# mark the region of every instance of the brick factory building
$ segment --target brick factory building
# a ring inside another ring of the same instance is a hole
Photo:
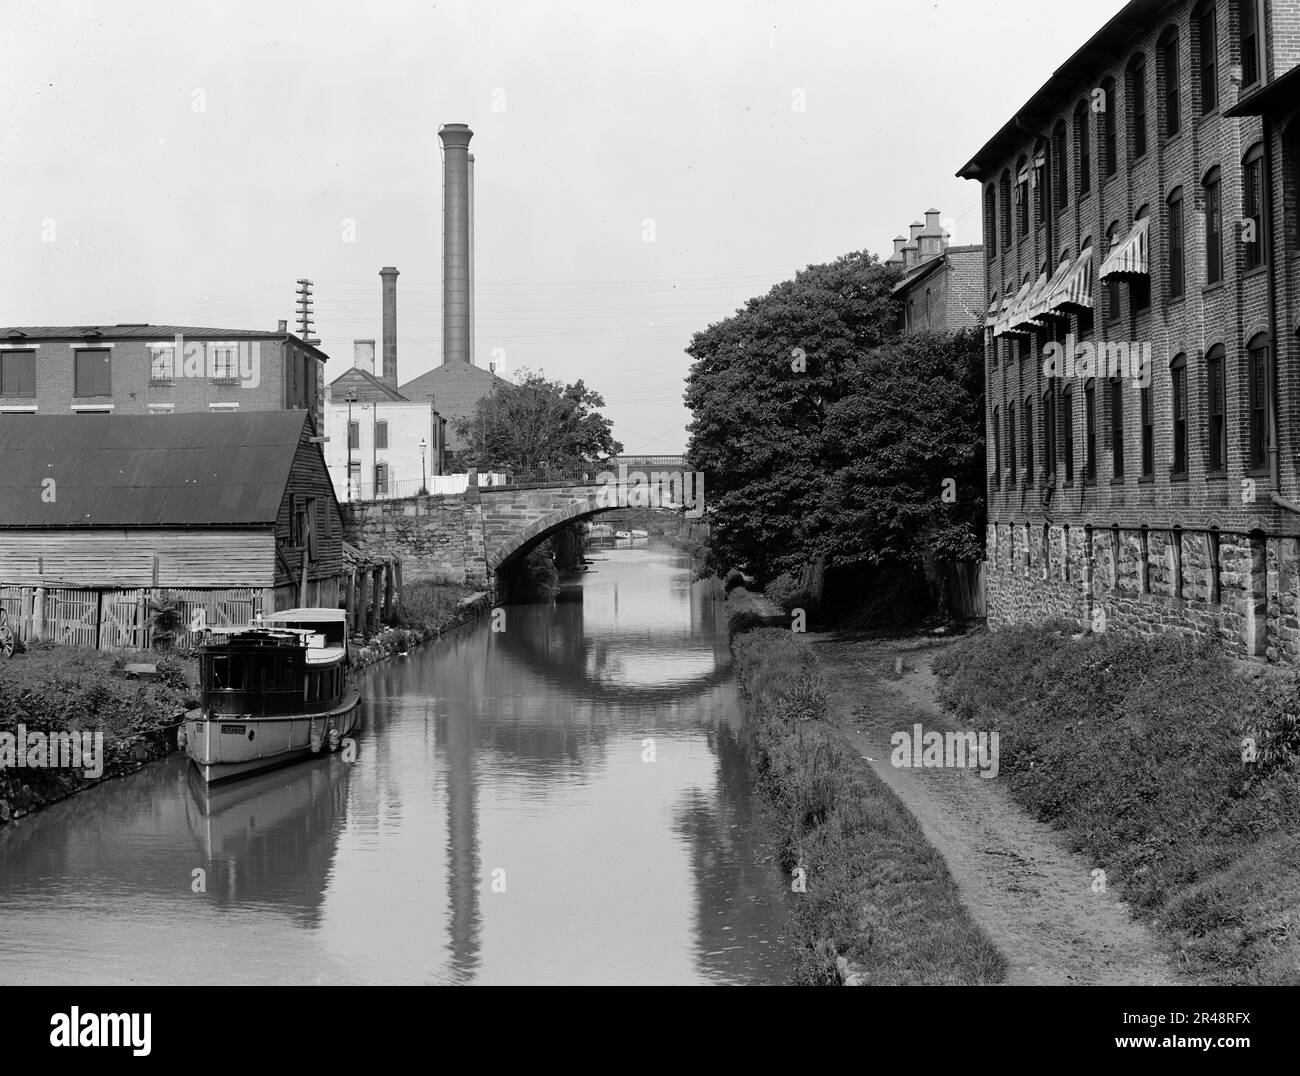
[[[901,307],[904,333],[927,331],[955,331],[976,327],[982,319],[984,310],[984,260],[981,246],[949,246],[948,234],[941,225],[939,209],[930,209],[925,212],[926,221],[911,224],[909,237],[898,236],[893,240],[894,252],[885,262],[903,270],[904,275],[892,290]]]
[[[1300,660],[1300,340],[1300,252],[1297,190],[1300,168],[1300,1],[1226,0],[1216,3],[1134,0],[1078,50],[958,174],[981,182],[984,214],[989,622],[995,626],[1064,616],[1093,629],[1217,636],[1236,655],[1290,663]]]
[[[325,353],[287,331],[283,322],[277,331],[241,330],[135,324],[0,328],[0,415],[15,414],[67,415],[81,413],[158,414],[194,412],[307,410],[319,430],[323,418]]]

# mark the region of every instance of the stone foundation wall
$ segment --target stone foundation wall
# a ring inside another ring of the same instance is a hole
[[[1146,635],[1173,631],[1191,638],[1214,638],[1229,654],[1281,664],[1300,664],[1300,541],[1294,538],[1198,531],[1099,529],[1053,524],[1000,524],[988,526],[987,602],[989,627],[1066,619],[1079,630],[1115,630]]]
[[[374,502],[358,502],[342,505],[345,540],[361,548],[401,556],[403,563],[403,579],[407,582],[424,579],[482,586],[482,571],[474,572],[472,563],[467,566],[466,513],[471,507],[460,497],[427,496],[415,498]]]

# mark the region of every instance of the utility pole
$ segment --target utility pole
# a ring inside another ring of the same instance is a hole
[[[297,314],[299,325],[299,335],[305,343],[315,346],[319,344],[320,340],[312,336],[313,325],[312,308],[312,292],[313,282],[306,278],[299,278],[296,282],[299,286],[297,290]]]

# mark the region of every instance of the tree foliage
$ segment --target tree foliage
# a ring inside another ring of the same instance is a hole
[[[742,564],[765,579],[797,568],[822,553],[830,564],[902,562],[979,557],[983,505],[982,349],[978,333],[897,337],[897,305],[889,292],[898,275],[868,253],[852,253],[824,265],[812,266],[743,306],[736,314],[694,335],[687,352],[694,358],[685,399],[693,413],[688,454],[692,467],[707,474],[713,568]],[[953,479],[954,503],[943,500],[944,479]]]
[[[579,380],[571,384],[548,380],[543,373],[524,369],[516,383],[500,385],[478,401],[474,413],[457,421],[457,432],[467,445],[458,455],[459,464],[535,478],[568,475],[593,470],[597,463],[621,452],[623,446],[612,437],[612,421],[598,412],[605,404],[603,397]]]

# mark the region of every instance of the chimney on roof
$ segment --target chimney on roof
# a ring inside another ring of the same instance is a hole
[[[373,375],[374,373],[376,341],[372,340],[354,340],[354,368],[364,371]]]
[[[382,371],[373,371],[377,377],[395,390],[397,386],[397,305],[396,280],[400,271],[394,267],[384,267],[379,271],[382,281]]]
[[[440,127],[438,134],[442,143],[444,158],[443,310],[443,364],[456,360],[469,363],[471,359],[470,195],[470,171],[468,146],[474,132],[465,123],[450,123]]]
[[[277,331],[281,333],[287,333],[288,329],[288,323],[287,319],[279,319]]]
[[[942,254],[946,246],[946,236],[940,220],[940,210],[931,208],[925,212],[926,222],[917,239],[919,246],[919,256],[922,261]]]

